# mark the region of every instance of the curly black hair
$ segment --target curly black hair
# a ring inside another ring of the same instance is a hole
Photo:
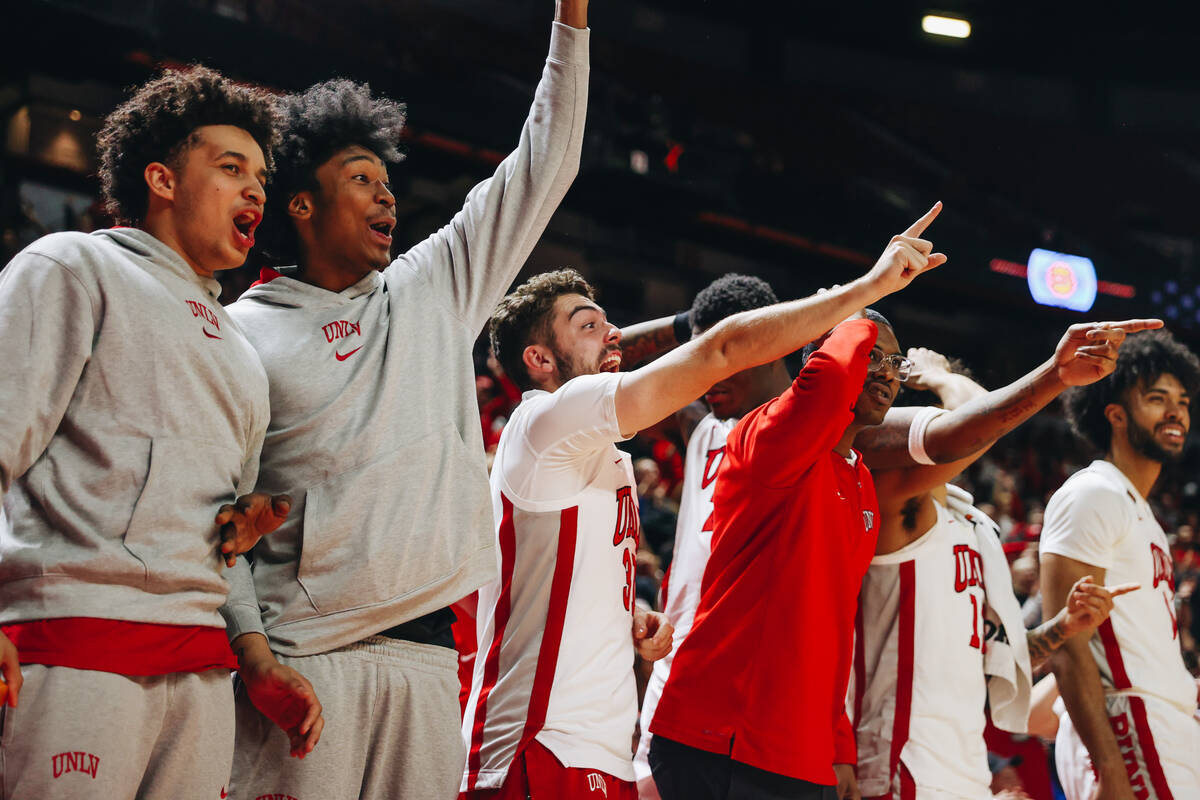
[[[263,150],[268,170],[273,168],[271,152],[277,141],[277,116],[268,93],[262,90],[237,85],[216,71],[197,65],[183,70],[169,70],[139,87],[129,99],[109,114],[97,138],[101,185],[106,207],[119,224],[134,225],[142,223],[148,207],[148,189],[144,177],[145,168],[150,163],[161,162],[177,168],[180,158],[195,141],[195,129],[209,125],[231,125],[247,131]]]
[[[736,313],[779,303],[775,293],[767,282],[757,277],[736,273],[727,273],[711,283],[697,294],[691,307],[690,318],[693,329],[703,332],[728,316]]]
[[[551,343],[553,339],[551,312],[558,297],[567,294],[579,294],[594,300],[594,290],[578,271],[566,268],[533,276],[516,288],[501,300],[490,320],[489,333],[493,353],[507,374],[521,390],[536,388],[524,364],[523,353],[532,342]]]
[[[279,143],[273,153],[278,167],[272,182],[273,202],[267,205],[257,238],[269,260],[278,264],[295,264],[299,257],[299,242],[287,211],[290,200],[301,191],[319,191],[315,171],[338,151],[356,145],[371,151],[386,163],[397,164],[405,158],[398,145],[406,120],[406,104],[381,97],[372,97],[369,85],[344,79],[332,79],[313,85],[303,92],[277,98],[276,107],[281,117]]]
[[[1190,397],[1196,397],[1200,387],[1200,362],[1195,354],[1165,329],[1129,336],[1121,347],[1113,373],[1101,380],[1088,386],[1074,388],[1063,394],[1063,404],[1073,432],[1082,440],[1100,453],[1108,452],[1112,430],[1103,410],[1110,404],[1127,404],[1129,391],[1134,388],[1150,386],[1166,373],[1178,379]]]

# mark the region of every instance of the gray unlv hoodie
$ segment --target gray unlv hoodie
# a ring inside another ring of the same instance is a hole
[[[450,223],[379,271],[337,294],[284,276],[251,288],[229,309],[263,359],[271,384],[271,421],[262,454],[259,490],[290,493],[295,503],[286,524],[256,545],[252,575],[243,558],[230,578],[233,589],[224,612],[231,640],[246,632],[266,633],[275,652],[295,656],[328,651],[449,605],[497,576],[497,559],[471,352],[473,343],[531,251],[577,172],[586,110],[589,32],[555,23],[545,69],[517,147],[490,178],[475,187]]]
[[[199,277],[177,253],[145,231],[121,228],[88,233],[57,233],[42,238],[17,255],[0,274],[0,490],[4,493],[0,527],[0,623],[80,616],[166,624],[222,627],[219,609],[228,594],[214,518],[220,505],[253,488],[269,411],[266,375],[256,354],[217,301],[219,283]]]

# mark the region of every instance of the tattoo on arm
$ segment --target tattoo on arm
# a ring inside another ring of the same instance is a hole
[[[632,326],[622,331],[621,347],[623,368],[630,369],[645,359],[671,349],[678,345],[671,322],[671,318],[667,318],[667,325],[655,325],[647,323]]]
[[[1040,667],[1068,638],[1063,635],[1059,621],[1051,619],[1034,629],[1027,632],[1027,641],[1033,669]]]

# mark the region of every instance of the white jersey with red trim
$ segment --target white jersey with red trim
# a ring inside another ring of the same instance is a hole
[[[622,439],[614,407],[620,374],[577,376],[554,392],[527,391],[501,434],[490,479],[500,555],[500,579],[479,590],[477,629],[479,650],[462,727],[468,755],[462,790],[501,787],[515,756],[535,737],[566,766],[595,769],[632,782],[631,744],[637,718],[631,632],[636,554],[640,534],[636,490],[629,456],[613,446]]]
[[[711,551],[713,495],[717,473],[724,456],[727,435],[737,423],[737,418],[719,419],[710,413],[699,422],[689,438],[684,468],[684,479],[670,571],[664,589],[664,612],[674,628],[671,654],[656,661],[644,695],[640,722],[641,737],[633,766],[639,781],[651,775],[647,759],[651,736],[649,726],[670,671],[673,658],[690,630],[699,601],[702,579]]]
[[[1106,691],[1152,695],[1176,706],[1189,716],[1196,710],[1196,685],[1182,661],[1175,607],[1173,565],[1167,538],[1148,504],[1120,469],[1108,461],[1098,460],[1073,475],[1054,495],[1047,506],[1040,546],[1041,554],[1059,554],[1106,570],[1105,584],[1136,582],[1143,588],[1121,598],[1089,643]]]
[[[848,711],[855,726],[858,752],[857,782],[864,797],[886,796],[907,800],[941,792],[958,798],[992,798],[984,732],[987,686],[983,653],[996,628],[985,620],[986,598],[978,535],[995,536],[994,523],[981,513],[969,520],[935,501],[937,521],[925,534],[899,551],[874,557],[864,579],[859,601],[854,669],[848,694]],[[1011,592],[1011,585],[991,589]]]
[[[1167,540],[1148,503],[1119,468],[1105,460],[1098,460],[1073,475],[1052,497],[1046,510],[1039,552],[1061,555],[1105,570],[1105,584],[1138,583],[1142,588],[1117,600],[1109,617],[1088,642],[1105,692],[1109,697],[1109,715],[1120,746],[1123,738],[1136,746],[1136,763],[1141,765],[1130,778],[1152,788],[1154,797],[1168,796],[1167,783],[1176,797],[1200,797],[1200,733],[1180,737],[1171,730],[1193,731],[1198,689],[1182,661],[1175,607],[1173,565]],[[1122,696],[1143,699],[1131,704],[1112,702]],[[1181,722],[1158,724],[1155,719],[1177,716]],[[1124,718],[1115,706],[1128,705]]]

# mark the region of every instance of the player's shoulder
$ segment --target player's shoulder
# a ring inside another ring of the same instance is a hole
[[[1098,460],[1071,475],[1051,499],[1051,504],[1062,504],[1067,502],[1100,508],[1123,507],[1135,502],[1119,473],[1118,468],[1106,461]]]
[[[111,247],[107,239],[96,235],[72,231],[50,233],[41,237],[27,246],[14,257],[13,263],[35,260],[52,262],[65,267],[82,267],[94,264],[105,255],[105,251]]]

